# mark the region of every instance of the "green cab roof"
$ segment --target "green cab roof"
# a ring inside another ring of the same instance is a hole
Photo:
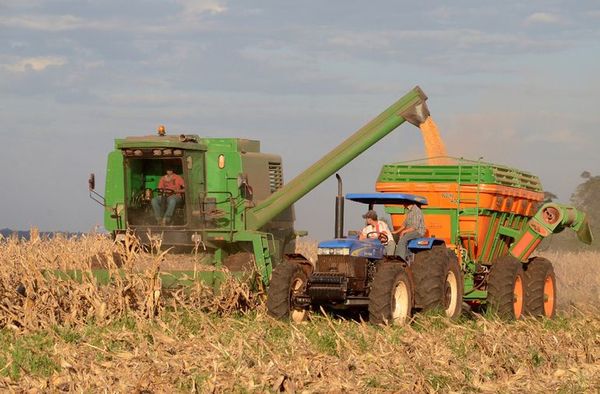
[[[196,135],[185,135],[167,135],[161,136],[157,135],[137,136],[115,139],[115,149],[140,149],[163,148],[168,148],[190,150],[234,152],[236,151],[243,152],[260,152],[260,145],[259,141],[236,138],[201,138]]]
[[[192,150],[208,150],[206,145],[197,135],[167,135],[163,136],[153,135],[149,135],[145,136],[134,136],[121,139],[115,139],[115,149],[148,148],[174,148]]]

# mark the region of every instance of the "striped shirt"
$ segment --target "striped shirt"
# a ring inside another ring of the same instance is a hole
[[[413,205],[409,207],[404,221],[404,226],[407,228],[412,228],[422,236],[424,236],[426,231],[424,223],[423,215],[421,209],[417,205]]]

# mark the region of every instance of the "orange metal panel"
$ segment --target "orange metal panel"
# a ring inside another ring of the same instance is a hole
[[[506,186],[490,184],[481,184],[478,189],[476,185],[461,185],[460,190],[460,208],[473,208],[477,206],[477,198],[479,194],[479,208],[530,216],[534,213],[536,203],[543,201],[543,193],[530,191]],[[458,183],[430,183],[408,182],[385,183],[380,182],[375,185],[378,192],[398,192],[422,195],[428,199],[429,207],[456,209],[459,187]]]
[[[513,255],[518,256],[522,254],[529,245],[534,239],[535,238],[533,234],[532,233],[528,231],[522,237],[512,250]]]
[[[451,220],[451,216],[444,214],[428,214],[424,213],[424,221],[427,232],[427,236],[443,239],[448,244],[450,244],[452,231]],[[395,213],[391,214],[392,226],[396,229],[400,227],[403,223],[405,218],[405,214],[398,214]]]

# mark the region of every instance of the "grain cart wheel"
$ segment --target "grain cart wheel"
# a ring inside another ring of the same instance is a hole
[[[488,279],[488,297],[487,301],[489,310],[501,317],[512,320],[522,318],[524,311],[525,299],[524,274],[521,261],[512,256],[502,256],[495,261],[491,267]]]
[[[444,246],[435,246],[430,250],[422,251],[417,253],[411,266],[412,271],[415,284],[415,306],[424,311],[435,309],[443,309],[447,316],[453,318],[459,316],[462,310],[463,281],[461,271],[456,256]]]
[[[369,296],[369,304],[368,309],[370,322],[374,324],[384,324],[397,325],[406,324],[409,320],[411,316],[413,293],[412,284],[404,267],[399,262],[381,262],[377,268]]]
[[[448,259],[448,267],[446,277],[444,297],[444,304],[445,315],[450,318],[456,318],[460,316],[462,312],[464,286],[463,277],[457,256],[452,251],[447,249]]]
[[[267,299],[266,304],[269,315],[279,319],[290,319],[295,322],[301,322],[307,317],[307,310],[295,308],[292,304],[292,295],[297,294],[304,293],[307,282],[307,274],[300,265],[290,261],[284,260],[274,268],[267,294]]]
[[[527,314],[538,317],[543,316],[549,318],[554,317],[556,310],[556,279],[552,264],[551,262],[544,258],[538,257],[534,257],[529,263],[525,265],[524,273],[525,295],[526,293],[525,311]]]

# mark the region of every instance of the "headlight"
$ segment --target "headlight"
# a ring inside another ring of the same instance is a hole
[[[339,255],[349,255],[349,248],[336,248],[338,249],[334,249],[334,254]]]
[[[350,253],[350,248],[318,248],[317,250],[317,254],[320,255],[349,255]]]
[[[318,248],[317,253],[319,255],[329,255],[330,253],[330,248]]]

